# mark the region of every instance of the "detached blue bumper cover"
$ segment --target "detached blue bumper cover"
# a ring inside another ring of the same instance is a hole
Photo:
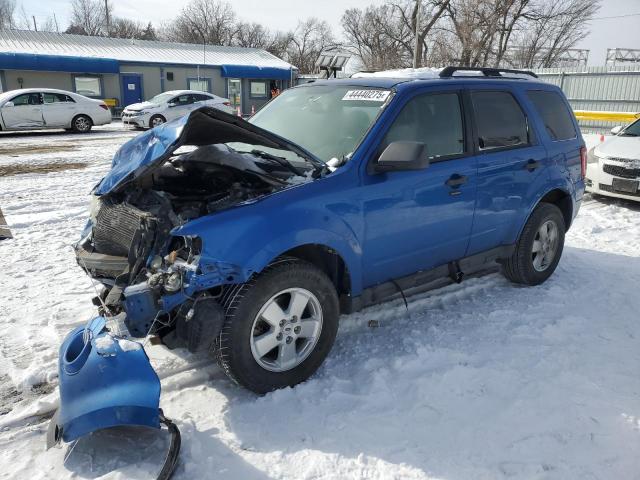
[[[69,442],[94,431],[115,426],[130,425],[160,428],[160,413],[159,409],[160,381],[140,343],[113,337],[106,331],[104,317],[95,317],[87,326],[75,329],[67,336],[60,349],[59,368],[60,407],[50,424],[47,442],[48,448],[61,440]]]

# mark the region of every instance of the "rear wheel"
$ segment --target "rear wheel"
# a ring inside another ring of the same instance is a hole
[[[161,115],[155,115],[150,118],[149,122],[149,126],[150,128],[154,128],[166,122],[166,119]]]
[[[88,133],[92,128],[93,124],[91,118],[85,115],[78,115],[73,119],[72,124],[72,131],[79,133]]]
[[[219,363],[227,375],[235,382],[257,393],[262,394],[276,389],[295,385],[309,378],[323,362],[333,345],[338,325],[338,298],[333,284],[325,274],[313,265],[296,259],[286,259],[274,263],[263,272],[245,284],[234,287],[228,291],[224,303],[226,313],[225,322],[217,342],[216,354]]]
[[[563,215],[556,205],[541,202],[534,210],[525,226],[512,255],[503,265],[503,272],[508,279],[515,283],[530,285],[536,285],[545,281],[556,269],[563,250],[565,235],[565,225]]]

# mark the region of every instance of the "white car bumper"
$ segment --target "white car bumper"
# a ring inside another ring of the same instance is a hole
[[[122,123],[127,126],[137,127],[144,128],[148,128],[149,124],[150,114],[135,114],[130,112],[124,111],[122,115]]]
[[[598,158],[598,162],[588,163],[586,177],[586,190],[592,193],[619,198],[635,201],[640,201],[640,160],[627,160],[604,158]]]

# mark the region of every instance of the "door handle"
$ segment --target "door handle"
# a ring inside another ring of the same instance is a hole
[[[468,179],[467,176],[458,174],[454,174],[444,183],[447,185],[451,187],[458,187],[466,183]]]
[[[536,160],[531,159],[526,162],[524,168],[530,172],[532,172],[538,168],[542,166],[541,165],[540,161],[536,161]]]

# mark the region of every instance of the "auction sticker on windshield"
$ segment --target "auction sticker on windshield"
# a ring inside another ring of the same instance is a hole
[[[342,99],[344,101],[365,101],[384,102],[390,94],[390,90],[380,90],[365,89],[361,90],[348,90]]]

